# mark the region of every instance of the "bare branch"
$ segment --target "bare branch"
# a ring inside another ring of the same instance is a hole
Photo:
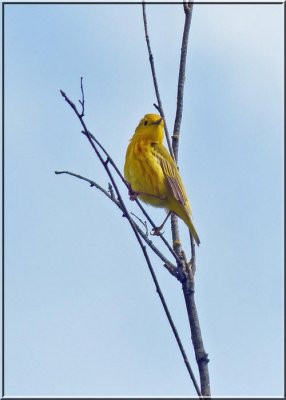
[[[95,182],[78,174],[73,173],[68,171],[54,171],[56,175],[61,174],[67,174],[73,176],[77,178],[85,181],[89,183],[91,187],[95,187],[108,197],[111,200],[120,208],[121,207],[119,202],[116,200],[114,196],[113,196],[101,186]]]
[[[157,80],[155,69],[154,60],[151,48],[149,36],[148,31],[148,29],[145,5],[145,1],[143,0],[142,5],[143,17],[144,25],[145,37],[148,51],[150,64],[152,73],[153,82],[157,99],[158,105],[153,104],[155,107],[159,112],[164,121],[164,125],[166,138],[170,154],[174,159],[174,156],[169,134],[163,109],[159,90]]]
[[[181,120],[182,120],[183,104],[184,89],[185,77],[186,61],[188,45],[188,41],[191,22],[192,14],[193,4],[184,2],[185,21],[184,26],[182,42],[181,48],[181,52],[179,72],[178,82],[177,97],[177,105],[176,114],[173,132],[172,141],[172,146],[174,154],[176,161],[178,160],[178,156],[179,140]]]
[[[193,344],[200,375],[201,389],[202,395],[205,397],[211,397],[209,374],[208,369],[208,361],[209,363],[208,355],[204,348],[198,316],[194,297],[195,289],[194,279],[187,279],[183,284],[183,290],[189,322],[191,330],[192,336],[192,342]]]
[[[80,84],[81,88],[82,98],[83,99],[79,100],[80,105],[81,103],[82,109],[81,115],[83,118],[85,110],[85,108],[84,110],[85,104],[84,94],[83,85],[83,77],[81,77],[81,82]]]
[[[141,223],[144,227],[145,228],[145,232],[146,236],[150,236],[149,235],[148,229],[147,222],[142,220],[142,219],[132,212],[131,211],[131,215],[133,215],[137,220],[141,222]]]

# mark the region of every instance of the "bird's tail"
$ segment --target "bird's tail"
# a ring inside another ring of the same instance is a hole
[[[200,242],[200,240],[196,230],[192,221],[190,217],[187,222],[187,224],[189,228],[191,234],[198,246],[199,246]]]

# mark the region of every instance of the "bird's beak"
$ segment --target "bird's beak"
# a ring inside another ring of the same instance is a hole
[[[159,125],[161,123],[162,119],[162,118],[159,119],[151,123],[151,125]]]

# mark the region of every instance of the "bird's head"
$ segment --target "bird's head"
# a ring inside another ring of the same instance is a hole
[[[135,132],[134,136],[139,137],[139,136],[147,140],[151,140],[152,141],[161,143],[163,141],[164,131],[163,132],[164,123],[163,119],[157,114],[146,114],[140,121],[135,131]]]

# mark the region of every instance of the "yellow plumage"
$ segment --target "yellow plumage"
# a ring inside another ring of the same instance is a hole
[[[191,218],[191,210],[183,183],[178,171],[176,164],[163,144],[164,133],[163,129],[164,123],[160,116],[156,114],[146,114],[138,125],[127,149],[124,168],[124,176],[126,180],[131,186],[132,191],[136,193],[141,200],[156,207],[161,207],[176,214],[185,222],[197,244],[199,245],[200,241]]]

